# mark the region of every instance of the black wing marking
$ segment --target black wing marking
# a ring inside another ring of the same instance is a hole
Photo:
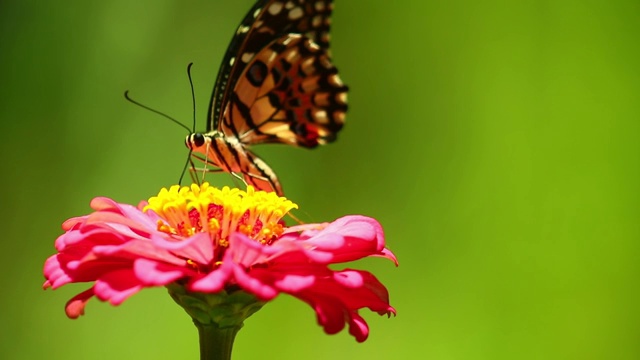
[[[337,69],[331,62],[327,53],[310,39],[298,34],[288,34],[271,43],[258,53],[247,66],[238,80],[229,100],[225,105],[220,126],[224,130],[225,136],[236,136],[243,144],[270,143],[282,143],[312,148],[335,140],[336,134],[343,126],[347,109],[347,88],[339,78]]]
[[[330,38],[329,34],[330,26],[330,18],[333,7],[332,0],[260,0],[252,8],[244,18],[233,37],[221,64],[215,84],[210,102],[207,127],[207,132],[220,129],[220,117],[223,106],[229,101],[230,95],[240,75],[246,66],[261,49],[275,40],[288,33],[304,34],[311,39],[322,48],[328,51]]]

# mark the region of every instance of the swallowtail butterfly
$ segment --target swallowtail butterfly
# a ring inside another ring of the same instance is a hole
[[[241,175],[246,183],[258,189],[283,194],[282,188],[275,174],[270,167],[250,150],[250,145],[266,143],[280,143],[311,148],[334,141],[337,133],[343,126],[347,109],[347,88],[340,79],[336,68],[331,61],[329,50],[329,39],[330,17],[333,7],[332,0],[260,0],[250,10],[236,31],[224,57],[215,83],[209,109],[206,133],[192,133],[186,139],[186,144],[195,158],[224,171]]]

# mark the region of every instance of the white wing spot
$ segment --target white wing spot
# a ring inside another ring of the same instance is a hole
[[[283,4],[280,2],[276,2],[269,6],[268,11],[271,15],[275,15],[274,16],[279,14],[283,7]]]
[[[290,44],[292,41],[296,40],[296,41],[301,38],[301,35],[297,34],[289,34],[282,42],[282,44],[286,46]]]
[[[315,120],[321,123],[326,123],[327,121],[327,112],[323,110],[318,110],[314,115]]]
[[[339,93],[336,97],[336,101],[341,103],[342,104],[347,104],[347,93],[345,92],[341,93]]]
[[[341,80],[336,74],[332,75],[328,78],[328,82],[332,85],[336,87],[340,87],[344,86],[344,85]]]
[[[320,26],[322,22],[322,17],[319,15],[317,15],[312,18],[312,27],[316,28]]]
[[[291,20],[297,20],[301,18],[304,14],[304,12],[302,8],[300,7],[295,7],[289,11],[288,18]]]
[[[231,57],[229,61],[229,65],[232,66],[234,65],[236,57],[235,59],[235,57]]]
[[[262,9],[260,8],[259,8],[253,13],[253,17],[256,18],[257,18],[260,13]]]
[[[255,53],[244,52],[241,58],[241,60],[242,62],[247,63],[252,60],[253,56],[254,58]]]
[[[307,48],[308,49],[313,52],[320,50],[320,49],[319,45],[309,39],[308,38],[305,44]]]

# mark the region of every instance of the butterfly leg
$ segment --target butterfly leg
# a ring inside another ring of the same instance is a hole
[[[191,167],[189,172],[191,176],[193,182],[200,185],[204,180],[200,181],[195,174],[202,173],[206,174],[211,173],[220,173],[227,172],[222,169],[218,168],[214,168],[196,167]],[[247,183],[244,178],[240,175],[234,172],[229,172],[237,187],[238,185],[238,180],[242,182],[246,187]]]

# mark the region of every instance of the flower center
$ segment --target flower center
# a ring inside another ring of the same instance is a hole
[[[188,187],[173,186],[168,190],[164,187],[157,196],[150,198],[144,211],[152,210],[163,219],[158,221],[158,230],[173,235],[181,237],[188,237],[198,233],[204,232],[208,233],[216,247],[228,247],[228,236],[234,232],[240,232],[255,240],[265,244],[270,244],[282,234],[284,230],[283,216],[292,209],[297,208],[296,204],[285,198],[277,196],[274,192],[257,191],[250,185],[245,192],[239,189],[226,187],[220,189],[210,186],[206,182],[199,186],[195,184]]]

